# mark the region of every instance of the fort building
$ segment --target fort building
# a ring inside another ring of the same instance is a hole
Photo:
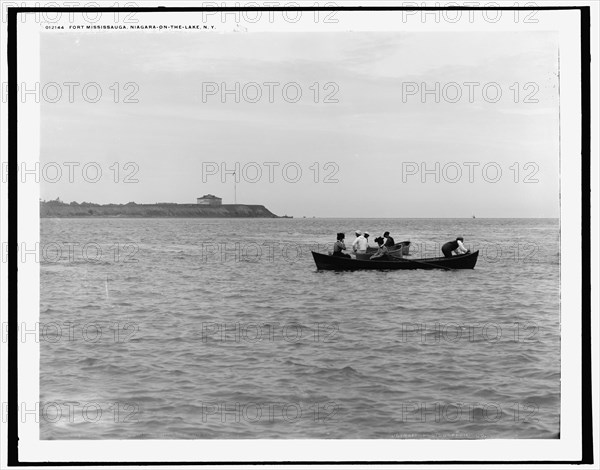
[[[211,194],[208,194],[201,197],[197,198],[197,204],[215,206],[220,206],[222,203],[222,198],[216,196]]]

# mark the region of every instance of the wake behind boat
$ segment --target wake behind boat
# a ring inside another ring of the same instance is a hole
[[[449,257],[445,257],[414,259],[374,260],[365,260],[328,255],[311,251],[318,270],[383,270],[414,269],[473,269],[476,264],[479,251]]]

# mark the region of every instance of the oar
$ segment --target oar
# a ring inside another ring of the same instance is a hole
[[[406,259],[406,261],[411,262],[419,263],[420,264],[427,265],[443,269],[448,270],[453,269],[448,267],[439,265],[434,263],[416,260],[417,259]]]

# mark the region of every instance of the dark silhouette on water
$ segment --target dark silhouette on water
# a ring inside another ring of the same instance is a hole
[[[473,269],[476,264],[479,251],[462,255],[454,256],[450,258],[443,257],[437,258],[410,259],[406,258],[386,261],[351,259],[336,257],[319,253],[312,251],[313,258],[319,270],[388,270],[411,269]]]

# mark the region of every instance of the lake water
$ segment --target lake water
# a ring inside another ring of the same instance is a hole
[[[41,219],[41,439],[145,439],[362,438],[395,439],[559,438],[560,377],[559,220],[553,219]],[[388,229],[396,241],[411,239],[415,257],[440,255],[439,245],[461,234],[470,250],[481,249],[475,270],[318,272],[309,249],[330,250],[337,232],[345,231],[349,247],[355,229],[368,230],[373,238]]]

